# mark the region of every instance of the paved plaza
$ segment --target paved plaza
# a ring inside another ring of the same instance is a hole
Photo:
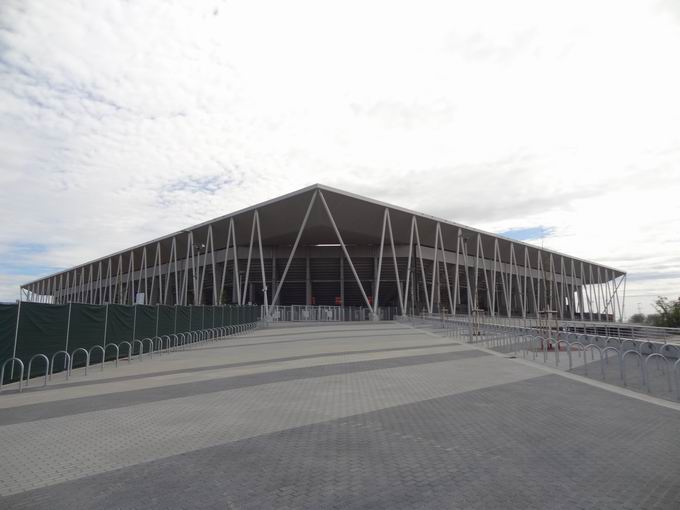
[[[56,380],[47,387],[0,394],[0,509],[210,508],[225,509],[309,508],[612,509],[680,509],[680,405],[638,395],[505,355],[459,343],[427,330],[391,322],[288,325],[263,329],[184,351],[111,367],[91,367],[89,375],[75,374],[69,382]]]

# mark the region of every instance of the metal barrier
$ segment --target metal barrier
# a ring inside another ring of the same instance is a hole
[[[149,343],[149,357],[153,359],[153,355],[154,347],[153,340],[150,338],[144,338],[142,341],[142,345],[144,345],[144,343],[148,341]],[[143,351],[143,347],[141,352],[140,353],[140,360],[142,357]]]
[[[70,361],[69,372],[72,374],[75,358],[77,353],[82,351],[85,355],[86,359],[85,358],[86,363],[85,364],[84,375],[87,375],[87,373],[89,365],[89,359],[90,361],[89,354],[87,350],[87,349],[81,347],[74,350],[71,355]]]
[[[101,351],[102,355],[101,370],[103,371],[105,363],[105,353],[104,349],[105,348],[100,345],[96,345],[92,347],[91,347],[89,351],[88,352],[89,359],[92,360],[92,354],[95,349],[99,349]]]
[[[671,372],[666,365],[668,364],[668,359],[661,354],[657,353],[650,353],[644,361],[644,371],[646,375],[647,387],[648,393],[651,393],[651,379],[649,373],[649,360],[653,358],[657,358],[657,360],[660,358],[664,360],[664,371],[667,375],[668,389],[669,392],[672,392]]]
[[[50,370],[49,379],[51,380],[52,376],[54,373],[54,362],[57,355],[63,353],[65,358],[66,372],[66,380],[69,380],[70,371],[68,368],[70,365],[70,356],[68,352],[64,350],[62,350],[54,353],[51,358],[50,363]]]
[[[46,355],[42,354],[36,354],[31,357],[28,363],[27,368],[27,373],[26,382],[25,386],[28,387],[29,383],[32,364],[34,359],[39,358],[45,360],[45,370],[43,386],[46,386],[48,382],[49,368],[49,360]],[[4,378],[0,377],[0,381]]]
[[[2,368],[0,370],[0,390],[1,392],[4,380],[5,369],[8,363],[11,362],[13,367],[15,361],[18,363],[20,367],[19,387],[18,389],[20,393],[23,390],[22,385],[24,373],[24,364],[18,357],[13,357],[8,359],[2,364]]]
[[[544,334],[539,329],[522,327],[500,323],[481,324],[474,334],[469,322],[452,317],[435,317],[423,315],[419,317],[400,318],[399,321],[408,321],[414,324],[440,329],[443,335],[503,352],[520,352],[524,360],[530,357],[536,362],[538,353],[542,353],[543,363],[549,363],[549,350],[554,350],[554,365],[559,368],[561,352],[566,351],[569,361],[569,370],[575,370],[574,351],[583,361],[583,373],[590,378],[590,364],[595,362],[595,351],[598,351],[600,379],[606,380],[611,353],[615,353],[621,382],[626,387],[630,386],[628,359],[632,356],[636,358],[640,373],[640,390],[652,393],[656,385],[654,381],[656,373],[663,376],[667,388],[673,398],[680,401],[680,344],[672,344],[634,338],[619,338],[594,334],[587,334],[561,329],[554,331],[554,338]],[[652,368],[654,364],[656,359],[656,370]]]
[[[143,351],[143,342],[141,341],[142,340],[136,339],[132,341],[133,351],[134,349],[134,347],[138,342],[139,346],[139,355],[138,359],[140,360],[142,359]]]
[[[128,349],[128,362],[131,363],[132,361],[132,356],[133,348],[131,343],[127,341],[123,341],[118,345],[122,347],[124,344],[127,345]]]
[[[107,353],[112,348],[115,352],[114,364],[118,367],[121,354],[121,348],[126,345],[128,362],[131,363],[135,348],[139,346],[139,360],[143,362],[144,348],[148,344],[148,350],[149,358],[153,358],[154,351],[160,356],[163,352],[168,352],[187,349],[191,344],[201,345],[221,340],[233,336],[238,336],[249,333],[258,325],[254,322],[226,326],[222,326],[201,330],[184,332],[132,340],[93,346],[89,350],[83,347],[76,348],[70,355],[66,350],[55,351],[49,358],[46,354],[38,353],[30,357],[26,371],[23,361],[17,357],[7,359],[2,365],[0,379],[0,391],[3,387],[5,368],[9,363],[18,363],[20,367],[20,375],[18,380],[19,392],[29,385],[34,360],[41,359],[45,361],[45,369],[43,387],[48,384],[55,372],[55,362],[61,354],[64,358],[64,371],[67,382],[73,372],[78,354],[82,352],[85,358],[83,375],[87,375],[94,352],[99,351],[102,357],[101,364],[101,371],[105,367],[107,359]]]
[[[598,346],[594,344],[589,344],[585,346],[584,359],[584,367],[587,367],[588,363],[587,362],[587,352],[590,348],[591,356],[591,360],[595,361],[594,360],[594,353],[596,349],[599,354],[599,357],[601,373],[601,376],[604,381],[605,377],[604,363],[602,355],[602,349]]]
[[[115,360],[115,366],[118,367],[119,357],[119,346],[113,343],[108,343],[110,344],[106,344],[104,348],[104,352],[106,353],[106,350],[111,346],[115,348],[116,355]]]

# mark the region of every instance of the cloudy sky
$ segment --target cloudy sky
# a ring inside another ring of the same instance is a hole
[[[0,300],[16,300],[20,283],[316,182],[337,187],[488,230],[503,233],[629,271],[626,312],[648,311],[655,295],[680,296],[680,0],[458,1],[306,1],[58,1],[2,0],[0,10]]]

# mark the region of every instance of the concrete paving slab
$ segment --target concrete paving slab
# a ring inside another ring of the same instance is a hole
[[[680,500],[680,411],[580,382],[577,375],[546,374],[545,369],[395,323],[309,324],[259,330],[252,334],[101,374],[27,393],[0,395],[0,508],[619,508],[678,508]]]

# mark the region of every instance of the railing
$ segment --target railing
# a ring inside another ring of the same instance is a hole
[[[367,321],[376,318],[382,320],[391,320],[397,315],[397,308],[393,307],[378,307],[375,318],[371,314],[371,310],[365,307],[335,306],[311,305],[290,305],[288,306],[275,306],[271,311],[270,320],[274,322],[332,322],[355,321]],[[263,306],[259,315],[263,317],[267,314]]]
[[[103,370],[107,360],[104,354],[113,347],[115,353],[114,364],[118,367],[121,347],[126,344],[128,363],[132,363],[135,347],[139,345],[138,361],[146,359],[143,355],[147,353],[150,360],[155,353],[159,356],[166,353],[182,351],[190,347],[219,341],[232,336],[239,336],[254,330],[258,325],[258,321],[230,326],[225,326],[141,339],[135,339],[132,343],[128,341],[122,341],[118,343],[109,343],[104,346],[94,346],[90,351],[81,347],[75,349],[70,353],[64,350],[52,353],[51,357],[41,353],[33,355],[28,362],[26,372],[22,360],[17,357],[6,359],[0,369],[0,392],[4,385],[6,368],[11,362],[11,366],[18,365],[19,369],[19,377],[16,382],[18,391],[22,392],[29,384],[31,376],[31,369],[35,359],[44,360],[45,373],[35,376],[44,378],[42,387],[48,385],[55,373],[55,362],[62,354],[64,359],[65,380],[69,380],[74,372],[76,355],[82,353],[84,359],[82,376],[87,376],[93,350],[98,348],[102,353],[101,370]]]
[[[562,355],[566,356],[569,371],[575,368],[575,355],[586,376],[596,375],[588,373],[593,363],[600,378],[606,382],[612,360],[615,373],[623,386],[630,387],[631,364],[639,374],[639,389],[648,393],[658,392],[665,388],[676,400],[680,401],[680,329],[664,328],[664,335],[662,339],[619,337],[593,334],[601,329],[588,325],[583,333],[559,322],[558,327],[550,331],[545,328],[521,326],[506,320],[480,320],[470,321],[467,317],[453,316],[433,316],[423,315],[419,317],[402,319],[426,326],[441,329],[446,336],[515,356],[560,366]]]
[[[673,343],[680,344],[680,328],[668,328],[647,326],[621,322],[562,320],[553,318],[553,323],[557,325],[558,329],[563,332],[608,337],[615,337],[621,339],[645,339],[667,343]],[[471,319],[472,322],[481,326],[491,326],[516,327],[528,329],[540,329],[545,326],[546,319],[505,317],[499,316],[481,315]],[[430,314],[423,313],[419,317],[442,320],[460,321],[466,323],[470,322],[468,315]]]

